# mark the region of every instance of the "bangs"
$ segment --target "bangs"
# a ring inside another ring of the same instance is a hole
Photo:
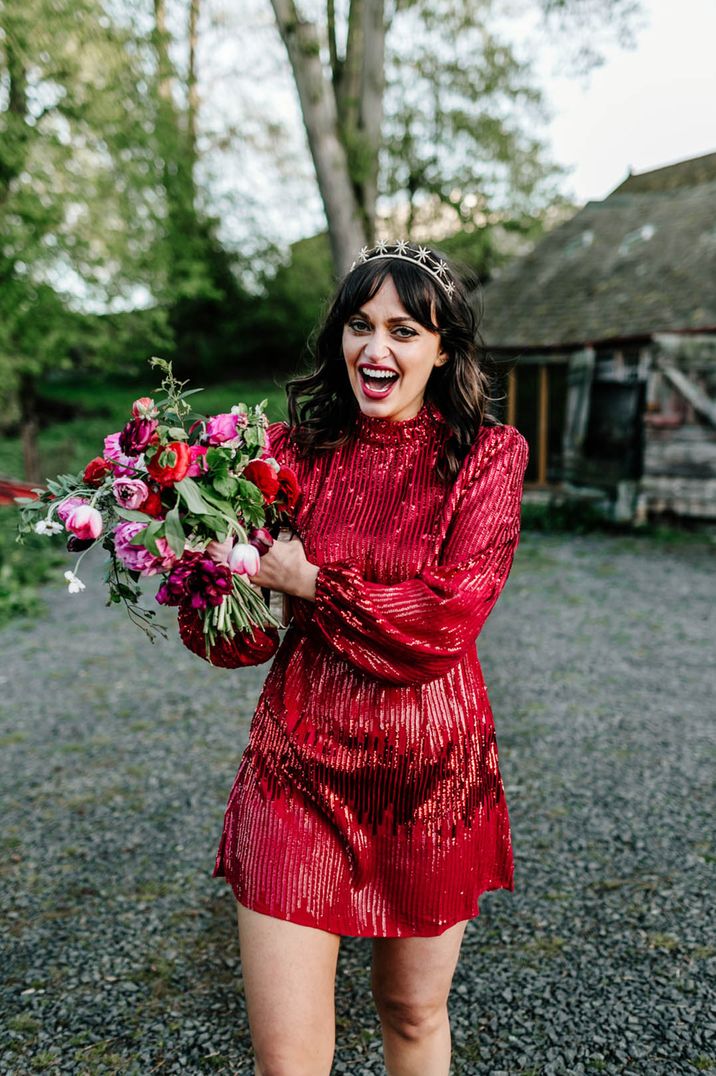
[[[439,318],[441,304],[439,289],[425,270],[415,268],[413,264],[403,263],[398,259],[386,258],[374,260],[359,266],[348,275],[334,305],[333,318],[342,325],[377,294],[387,277],[391,277],[401,302],[409,316],[431,332],[440,331],[432,316],[433,308]]]

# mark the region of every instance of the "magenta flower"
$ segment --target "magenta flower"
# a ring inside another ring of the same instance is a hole
[[[157,546],[160,550],[160,556],[156,556],[143,546],[132,543],[131,539],[145,528],[145,523],[138,521],[123,521],[116,526],[113,533],[115,550],[117,557],[128,570],[140,572],[144,575],[153,575],[166,570],[178,561],[176,555],[172,552],[165,539],[157,539]]]
[[[146,500],[149,494],[149,490],[146,484],[142,480],[123,477],[115,479],[112,487],[114,496],[118,504],[128,509],[138,509]]]
[[[78,538],[86,540],[90,539],[95,540],[103,531],[103,522],[101,514],[97,509],[87,504],[81,504],[71,509],[65,520],[65,527]]]
[[[209,446],[193,445],[189,447],[189,452],[191,463],[186,475],[189,477],[199,477],[208,470],[205,457]]]
[[[205,439],[209,444],[215,445],[231,443],[231,447],[239,443],[241,436],[238,432],[238,415],[230,413],[225,413],[209,418],[206,424]]]
[[[236,543],[229,554],[228,565],[232,572],[237,574],[256,575],[260,570],[260,555],[258,550],[254,545],[246,543]]]
[[[158,424],[156,420],[138,417],[130,420],[119,434],[119,449],[128,456],[136,456],[152,443]]]
[[[226,564],[218,564],[202,553],[189,552],[174,567],[166,580],[158,590],[156,596],[157,603],[173,606],[178,605],[188,599],[193,609],[203,610],[210,606],[218,606],[232,589],[232,581],[231,572]]]
[[[109,464],[115,476],[131,476],[144,466],[142,457],[133,458],[123,453],[119,444],[120,433],[115,433],[104,437],[104,458]]]

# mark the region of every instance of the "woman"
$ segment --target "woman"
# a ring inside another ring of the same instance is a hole
[[[263,688],[228,805],[214,873],[230,882],[237,898],[242,970],[258,1074],[262,1076],[319,1076],[330,1072],[334,1048],[334,980],[340,935],[372,937],[372,980],[389,1076],[446,1076],[450,1067],[450,1033],[446,1004],[466,922],[478,913],[478,896],[487,889],[513,888],[512,849],[491,711],[474,643],[506,580],[518,540],[520,499],[528,446],[516,429],[487,420],[486,385],[473,315],[456,272],[433,251],[401,242],[365,249],[340,285],[317,341],[315,371],[288,384],[290,423],[269,426],[271,454],[296,471],[301,487],[293,540],[273,543],[252,582],[291,595],[292,618]],[[228,665],[267,659],[279,645],[271,630],[212,660]],[[186,643],[202,654],[201,639],[182,623]]]

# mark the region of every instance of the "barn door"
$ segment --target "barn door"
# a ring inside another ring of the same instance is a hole
[[[584,453],[584,448],[589,422],[591,392],[595,362],[595,351],[591,348],[586,348],[570,355],[567,373],[567,392],[565,421],[563,437],[563,472],[565,481],[574,481],[578,474]]]

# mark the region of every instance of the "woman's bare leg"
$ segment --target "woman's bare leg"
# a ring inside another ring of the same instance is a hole
[[[388,1076],[448,1076],[451,1056],[451,1038],[447,1007],[447,1000],[467,921],[456,924],[435,938],[396,938],[374,939],[373,946],[372,980],[373,994],[382,1025],[385,1062]]]
[[[256,1059],[256,1076],[329,1076],[335,1045],[335,976],[340,937],[320,930],[291,923],[253,911],[238,903],[238,920],[242,970],[251,1035]]]

